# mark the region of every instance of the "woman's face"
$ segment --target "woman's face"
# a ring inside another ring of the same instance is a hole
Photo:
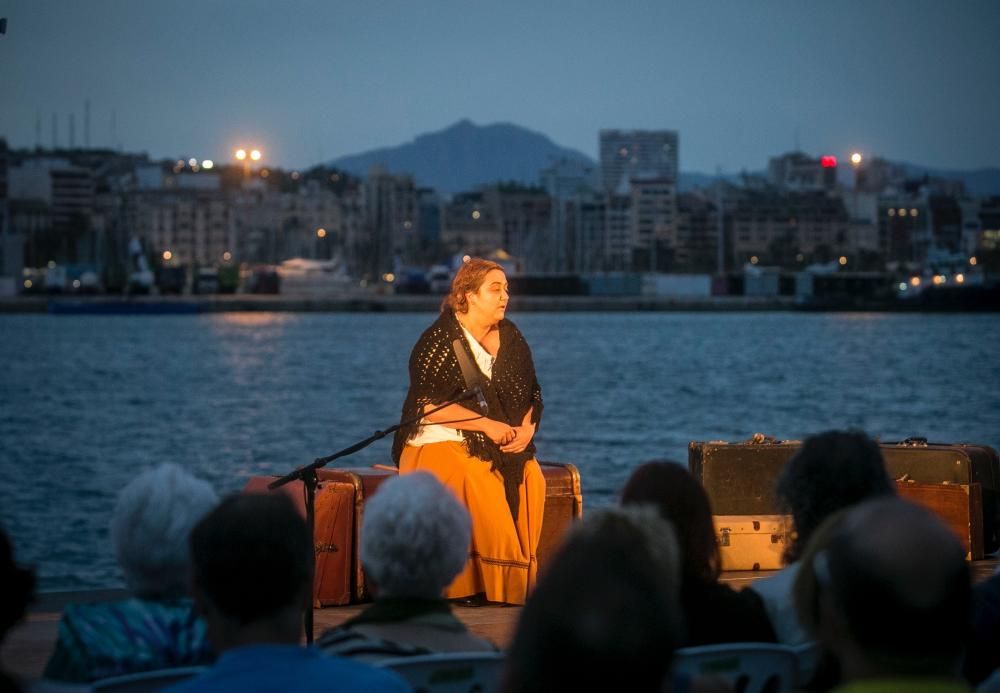
[[[482,283],[477,291],[466,294],[470,314],[474,317],[483,321],[493,323],[498,322],[504,318],[509,296],[508,284],[504,272],[498,269],[489,271],[485,276]]]

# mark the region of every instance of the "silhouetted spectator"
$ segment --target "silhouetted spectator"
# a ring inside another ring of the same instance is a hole
[[[299,646],[303,636],[303,607],[310,588],[310,544],[306,525],[289,498],[282,494],[247,494],[230,496],[198,524],[191,533],[192,588],[196,602],[207,622],[210,640],[221,655],[215,665],[198,676],[172,687],[170,691],[270,691],[292,693],[303,691],[362,690],[372,693],[409,690],[405,683],[394,674],[340,657],[327,657],[317,649]]]
[[[786,644],[801,644],[808,639],[796,616],[792,595],[792,588],[798,569],[798,559],[816,529],[831,514],[871,498],[895,495],[895,486],[887,474],[881,452],[877,444],[862,432],[829,431],[807,438],[783,470],[777,482],[776,495],[783,511],[791,514],[794,525],[794,537],[785,552],[786,567],[774,575],[755,581],[749,588],[761,596],[779,641]]]
[[[811,561],[817,588],[814,610],[805,619],[813,636],[839,660],[845,689],[853,692],[929,690],[940,691],[961,691],[969,689],[959,677],[965,635],[970,618],[971,596],[970,576],[963,549],[954,533],[927,509],[894,497],[869,501],[849,510],[833,531],[825,549],[817,552]]]
[[[367,661],[432,652],[495,651],[494,645],[469,633],[463,623],[454,616],[442,593],[464,566],[468,556],[471,535],[469,514],[448,489],[429,473],[416,472],[387,480],[366,503],[361,530],[360,555],[367,579],[374,592],[375,603],[337,628],[327,631],[316,643],[324,651]]]
[[[1000,574],[995,574],[987,580],[975,586],[973,593],[973,613],[972,626],[963,669],[966,679],[975,684],[979,684],[1000,668]],[[1000,690],[999,685],[992,690]]]
[[[34,600],[35,578],[33,571],[18,565],[14,559],[13,548],[5,532],[0,529],[0,583],[3,587],[0,591],[0,645],[2,645],[8,632],[24,619],[28,605]],[[0,669],[0,691],[22,691],[22,683],[13,676]]]
[[[586,517],[571,530],[564,545],[549,564],[523,610],[509,652],[502,690],[513,692],[572,690],[607,690],[660,691],[669,672],[673,652],[683,639],[682,613],[678,602],[680,583],[680,556],[673,528],[651,508],[611,508]]]
[[[673,461],[653,461],[638,467],[626,482],[621,498],[622,505],[648,504],[653,506],[665,520],[671,522],[676,532],[680,550],[682,580],[680,598],[684,610],[687,636],[684,641],[685,646],[730,642],[774,642],[776,637],[761,599],[756,593],[747,590],[737,591],[719,582],[720,558],[709,500],[703,487],[686,468]]]
[[[188,536],[192,527],[216,504],[218,497],[209,483],[197,479],[176,465],[165,464],[136,476],[119,494],[111,525],[111,538],[119,564],[132,597],[123,601],[68,605],[64,611],[54,652],[43,674],[48,679],[76,682],[90,682],[98,679],[146,670],[203,664],[211,661],[213,655],[207,639],[205,624],[195,612],[187,590],[189,569]]]

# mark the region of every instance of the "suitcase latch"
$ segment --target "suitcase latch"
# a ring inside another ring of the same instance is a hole
[[[720,528],[720,538],[719,542],[720,546],[730,546],[730,528]]]
[[[317,543],[314,548],[316,554],[327,552],[338,552],[339,548],[335,544],[329,543]]]

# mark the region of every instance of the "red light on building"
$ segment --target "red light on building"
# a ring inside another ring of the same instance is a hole
[[[837,165],[837,161],[835,156],[827,155],[821,157],[820,161],[822,168],[835,168]]]

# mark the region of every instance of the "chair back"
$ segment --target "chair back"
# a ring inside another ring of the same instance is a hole
[[[803,689],[812,681],[819,668],[823,653],[818,643],[812,641],[791,646],[790,647],[796,656],[798,665],[798,686]]]
[[[494,652],[475,652],[473,653],[439,653],[390,659],[375,663],[379,667],[391,669],[405,679],[416,693],[488,693],[498,690],[504,659],[502,653]]]
[[[132,673],[98,680],[92,684],[91,691],[105,693],[152,693],[200,674],[206,668],[202,667],[177,667]]]
[[[797,690],[798,676],[797,656],[791,648],[782,645],[761,643],[734,643],[683,648],[676,651],[673,666],[673,674],[693,677],[717,675],[728,681],[736,693],[790,693]]]

